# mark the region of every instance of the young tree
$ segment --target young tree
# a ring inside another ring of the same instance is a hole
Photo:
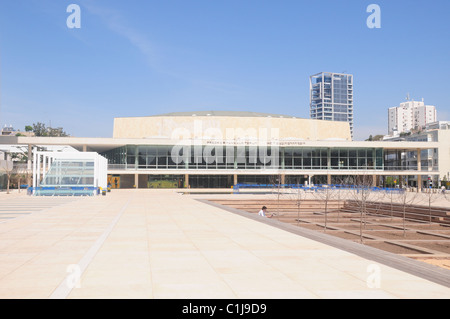
[[[325,233],[327,229],[328,221],[329,205],[331,200],[335,198],[335,194],[336,194],[335,190],[329,185],[326,185],[316,190],[315,194],[314,192],[314,197],[318,198],[324,205],[324,231]]]
[[[434,189],[430,188],[428,189],[424,189],[425,193],[423,195],[425,201],[428,207],[428,211],[429,223],[430,225],[432,222],[432,203],[434,203],[438,198],[439,194],[434,191]]]
[[[271,183],[276,195],[277,200],[276,215],[278,220],[280,213],[280,206],[281,186],[281,174],[276,174],[278,175],[272,175],[269,179],[270,183]]]
[[[369,203],[378,203],[378,205],[382,205],[381,204],[384,194],[378,191],[374,191],[373,186],[372,176],[363,175],[356,178],[355,183],[351,189],[350,193],[353,201],[357,206],[360,217],[360,242],[363,243],[363,231],[366,227],[367,212]]]
[[[10,189],[11,179],[14,172],[14,166],[12,161],[4,160],[0,160],[0,170],[4,172],[6,176],[7,184],[7,194],[10,194]]]
[[[300,182],[300,178],[298,176],[296,186],[291,189],[289,193],[290,195],[289,197],[293,199],[297,208],[297,226],[299,225],[300,219],[301,204],[302,198],[302,190]]]
[[[399,201],[402,206],[403,218],[403,236],[406,237],[406,209],[408,206],[410,207],[415,203],[418,198],[418,196],[417,195],[406,191],[406,189],[400,189],[398,190],[398,194],[397,196]]]
[[[21,190],[21,184],[23,180],[27,181],[30,173],[25,163],[18,163],[16,162],[14,173],[15,179],[17,180],[18,190],[19,194]]]

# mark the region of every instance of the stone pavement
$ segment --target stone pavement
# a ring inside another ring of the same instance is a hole
[[[0,298],[234,298],[450,298],[450,288],[374,261],[279,228],[196,200],[196,196],[179,194],[176,190],[114,190],[106,195],[90,198],[38,198],[15,194],[0,196],[0,206],[5,208],[10,201],[20,202],[20,209],[28,213],[16,218],[0,219]],[[19,206],[10,205],[11,212]],[[41,210],[31,209],[41,205]]]

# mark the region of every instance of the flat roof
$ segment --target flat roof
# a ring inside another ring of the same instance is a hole
[[[84,146],[89,151],[104,152],[109,150],[127,145],[175,145],[180,143],[180,140],[174,140],[163,138],[141,138],[137,139],[115,138],[106,138],[64,137],[28,137],[6,136],[0,136],[0,145],[35,145],[39,146],[54,145],[65,145],[73,147],[77,150],[82,151]],[[393,141],[352,141],[330,140],[315,141],[286,139],[278,141],[278,147],[301,147],[334,148],[371,148],[394,149],[406,150],[427,149],[439,148],[439,142]],[[202,140],[203,144],[208,145],[221,145],[225,146],[238,145],[236,146],[245,145],[240,142],[226,141],[206,140]],[[259,141],[255,139],[255,144]],[[185,141],[190,142],[191,140]]]
[[[265,117],[286,118],[295,118],[304,119],[304,118],[292,116],[292,115],[275,114],[269,113],[253,112],[245,111],[191,111],[187,112],[174,112],[156,115],[146,116],[137,116],[140,117],[180,117],[203,116],[238,117]],[[117,117],[120,118],[135,118],[133,117]]]

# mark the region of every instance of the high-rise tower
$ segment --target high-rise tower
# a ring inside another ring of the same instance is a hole
[[[344,121],[349,123],[352,137],[353,137],[353,75],[340,73],[323,72],[310,76],[310,118],[315,119],[335,121]]]

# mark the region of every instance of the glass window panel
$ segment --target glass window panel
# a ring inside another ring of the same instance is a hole
[[[130,165],[134,165],[135,163],[135,156],[127,156],[127,164]]]
[[[320,168],[320,158],[315,157],[315,158],[312,159],[312,165],[316,168]]]
[[[338,167],[339,163],[339,162],[338,158],[331,158],[331,167],[335,168]]]
[[[127,146],[127,155],[136,155],[136,146],[135,146],[129,145],[131,146]]]
[[[293,164],[293,159],[291,157],[287,158],[285,156],[284,164],[285,162],[285,168],[291,168]]]
[[[364,158],[358,158],[358,164],[359,168],[362,168],[366,166],[366,159]]]
[[[348,150],[344,149],[341,149],[339,152],[339,154],[341,158],[345,157],[346,159],[348,156],[348,152],[349,154]]]
[[[149,165],[156,166],[156,161],[157,163],[156,157],[152,156],[146,156],[146,165]],[[142,165],[140,160],[139,166],[140,165]]]
[[[308,168],[312,167],[311,166],[311,158],[304,158],[303,161],[303,167]]]
[[[158,168],[163,168],[161,169],[167,168],[167,156],[158,156],[157,161]]]

